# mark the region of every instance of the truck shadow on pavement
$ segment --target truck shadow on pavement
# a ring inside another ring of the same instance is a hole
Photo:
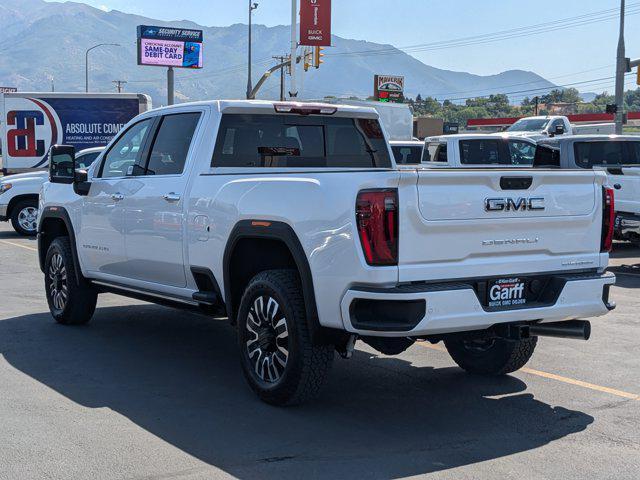
[[[0,231],[0,239],[15,240],[27,240],[35,243],[37,237],[33,236],[23,236],[13,231]]]
[[[99,308],[90,326],[65,327],[54,324],[47,312],[0,320],[0,353],[14,367],[80,405],[91,408],[107,407],[185,452],[238,478],[395,478],[432,472],[476,463],[534,449],[587,428],[594,421],[590,415],[543,403],[524,391],[527,385],[515,377],[484,379],[466,375],[456,368],[417,367],[402,359],[379,356],[358,350],[350,362],[336,358],[335,368],[319,400],[301,407],[282,409],[262,404],[247,387],[239,366],[234,330],[224,322],[150,305]],[[413,347],[421,358],[442,356],[440,352]]]

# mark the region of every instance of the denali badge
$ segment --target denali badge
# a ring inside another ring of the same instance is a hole
[[[485,240],[481,241],[483,246],[490,246],[513,245],[530,244],[534,244],[539,242],[539,236],[534,238],[521,238],[505,239]]]
[[[545,210],[545,204],[544,206],[545,199],[542,197],[535,197],[527,198],[522,197],[518,198],[485,198],[485,211],[536,211]]]

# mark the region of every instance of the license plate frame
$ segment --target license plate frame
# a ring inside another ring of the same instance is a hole
[[[523,277],[505,277],[492,279],[487,282],[485,305],[493,310],[506,310],[525,307],[533,300],[529,298],[530,288],[529,289],[530,279]]]

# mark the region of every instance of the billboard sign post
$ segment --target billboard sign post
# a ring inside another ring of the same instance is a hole
[[[203,65],[203,53],[202,49],[203,39],[203,30],[198,30],[140,25],[137,29],[138,59],[138,65],[147,66],[160,66],[168,68],[167,78],[168,96],[168,103],[173,105],[173,84],[173,68],[201,69]]]
[[[388,103],[404,103],[404,76],[388,75],[374,75],[374,97],[376,101]]]
[[[300,45],[305,46],[331,46],[331,0],[301,0],[300,9]]]

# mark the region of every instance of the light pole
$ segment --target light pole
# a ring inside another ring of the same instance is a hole
[[[625,56],[624,24],[625,16],[625,0],[621,0],[620,13],[620,20],[619,37],[617,49],[616,75],[615,94],[615,100],[617,107],[617,111],[615,115],[615,130],[616,134],[621,134],[623,129],[624,110],[624,88],[625,74],[627,70],[627,62]]]
[[[93,46],[86,50],[85,55],[85,92],[88,93],[89,91],[89,67],[88,62],[89,56],[89,52],[99,47],[104,46],[116,46],[120,47],[122,45],[115,43],[101,43]]]
[[[251,100],[252,84],[252,21],[252,11],[258,8],[258,3],[253,2],[249,0],[249,11],[248,34],[248,72],[247,87],[246,98]]]

